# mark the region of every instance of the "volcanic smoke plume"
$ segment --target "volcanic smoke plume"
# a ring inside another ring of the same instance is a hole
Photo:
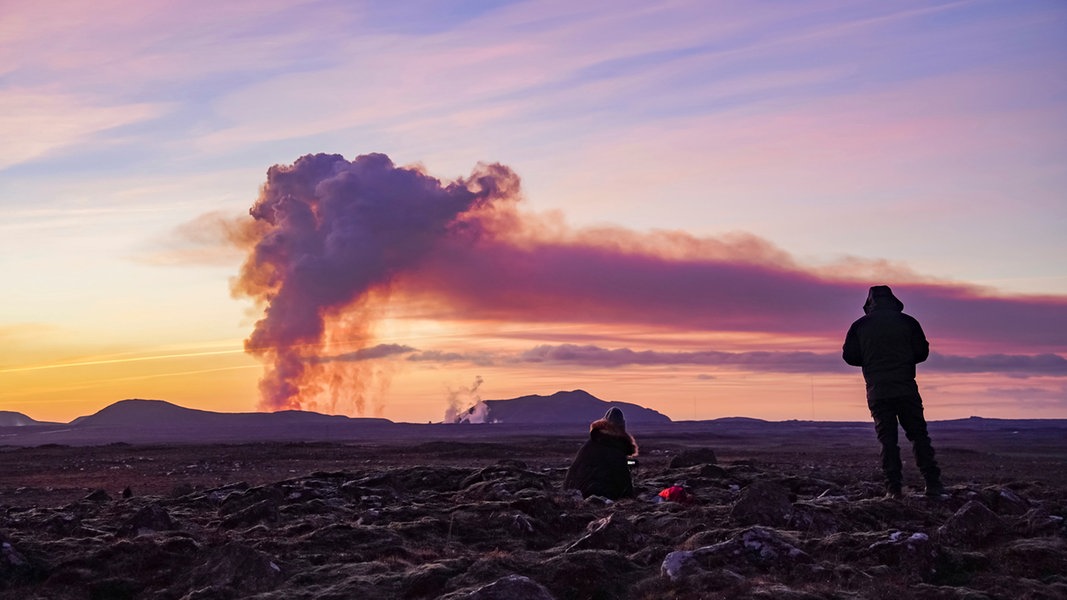
[[[427,360],[450,355],[394,343],[375,343],[375,324],[415,315],[455,321],[564,323],[629,327],[656,331],[734,333],[815,344],[789,356],[779,353],[762,364],[793,364],[785,372],[808,368],[811,351],[832,361],[848,323],[858,315],[869,284],[890,282],[914,313],[927,321],[941,353],[953,348],[971,353],[995,345],[998,352],[1023,353],[1022,362],[1044,365],[1061,374],[1067,327],[1067,298],[997,296],[970,286],[932,280],[873,261],[854,260],[818,268],[806,267],[767,241],[749,234],[702,238],[680,231],[637,232],[620,227],[572,228],[555,216],[519,210],[519,178],[504,165],[478,165],[471,176],[444,183],[416,167],[397,167],[383,154],[367,154],[349,162],[339,155],[306,155],[290,166],[272,166],[259,199],[237,229],[226,228],[226,238],[249,252],[233,288],[236,295],[253,298],[264,311],[245,347],[266,363],[260,386],[264,409],[293,408],[363,414],[368,399],[382,398],[395,362],[380,359],[407,354],[409,359]],[[722,353],[711,347],[686,356],[746,363],[755,355]],[[610,358],[639,358],[642,363],[667,355],[621,349]],[[524,361],[575,356],[574,347],[539,357],[537,348],[520,356]],[[588,346],[578,354],[604,360]],[[998,361],[1015,369],[1021,357]]]
[[[384,154],[366,154],[349,161],[339,155],[305,155],[289,166],[277,165],[268,170],[266,183],[250,212],[252,219],[248,224],[249,254],[233,284],[234,295],[252,297],[264,311],[244,347],[266,362],[260,385],[263,406],[268,409],[344,410],[349,402],[361,415],[365,408],[365,394],[388,383],[388,373],[372,371],[365,363],[330,360],[330,353],[364,348],[370,335],[370,297],[385,297],[395,276],[415,267],[446,240],[478,239],[498,204],[518,196],[518,177],[502,164],[478,165],[470,177],[444,183],[415,167],[398,167]]]

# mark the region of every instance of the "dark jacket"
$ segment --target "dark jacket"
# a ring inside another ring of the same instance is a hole
[[[633,484],[626,458],[638,454],[636,441],[624,430],[606,420],[601,419],[590,424],[590,437],[580,449],[566,475],[563,485],[563,489],[576,489],[581,491],[584,497],[596,495],[614,499],[634,496]]]
[[[918,321],[903,312],[903,303],[895,297],[888,286],[875,286],[870,289],[864,308],[865,315],[852,324],[846,336],[843,348],[843,360],[850,365],[862,367],[869,401],[918,394],[918,388],[915,382],[915,365],[926,360],[929,354],[929,344]]]

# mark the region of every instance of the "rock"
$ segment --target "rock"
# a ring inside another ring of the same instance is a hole
[[[137,581],[128,577],[113,577],[94,582],[89,587],[89,598],[94,599],[101,598],[105,598],[109,600],[133,600],[138,597],[142,587]]]
[[[249,489],[239,492],[234,492],[227,495],[219,506],[219,515],[225,518],[242,512],[254,505],[273,505],[275,508],[284,501],[285,495],[280,488],[273,486],[264,486]]]
[[[835,533],[841,530],[842,525],[840,520],[831,509],[826,506],[804,502],[799,502],[792,505],[792,510],[789,522],[789,527],[794,530],[808,532],[818,535],[826,535]]]
[[[1008,487],[996,486],[992,486],[982,490],[981,495],[983,503],[987,505],[993,512],[999,515],[1023,515],[1031,508],[1030,503]]]
[[[640,537],[636,532],[633,523],[616,512],[603,518],[594,521],[588,524],[586,534],[566,548],[565,552],[589,549],[608,549],[623,552],[629,552],[635,550],[640,543]]]
[[[228,529],[252,525],[265,521],[270,522],[278,521],[278,506],[276,501],[272,499],[265,499],[231,514],[222,520],[222,527]]]
[[[998,557],[1009,571],[1019,577],[1028,577],[1036,579],[1044,579],[1057,575],[1062,576],[1067,573],[1067,541],[1060,537],[1022,539],[1012,542],[996,553]]]
[[[285,575],[277,562],[267,555],[248,546],[231,542],[207,552],[202,563],[190,573],[191,589],[200,589],[210,587],[229,588],[241,596],[265,592],[275,589],[285,579]]]
[[[756,481],[744,489],[740,498],[734,505],[731,511],[730,516],[741,524],[748,525],[761,525],[773,527],[780,527],[788,524],[793,510],[789,492],[785,487],[772,482]]]
[[[580,550],[553,557],[536,567],[539,578],[550,591],[561,598],[623,598],[636,577],[637,567],[625,556],[617,552],[608,550]]]
[[[754,600],[758,599],[775,600],[821,600],[823,596],[810,593],[794,589],[782,584],[769,584],[765,585],[760,585],[750,592],[750,597]]]
[[[694,554],[694,551],[676,551],[668,554],[664,559],[661,565],[661,575],[675,582],[702,569]]]
[[[83,500],[96,503],[107,502],[111,500],[110,496],[105,490],[101,489],[96,489],[87,495]]]
[[[938,530],[938,537],[941,543],[969,547],[977,546],[983,543],[998,533],[1003,529],[1003,522],[997,515],[982,503],[973,500],[968,502],[952,515]]]
[[[157,503],[153,503],[142,508],[122,524],[119,528],[118,533],[124,536],[134,536],[155,531],[165,531],[177,529],[176,525],[167,511]]]
[[[781,570],[791,570],[795,565],[810,563],[814,560],[799,547],[799,541],[787,534],[774,529],[763,527],[751,527],[723,542],[709,546],[702,547],[692,551],[692,557],[705,569],[720,567],[727,567],[738,571],[751,570],[765,572],[772,569]],[[680,568],[684,572],[686,568],[684,561]],[[674,559],[680,561],[685,556]]]
[[[57,535],[64,536],[70,536],[81,527],[81,518],[75,514],[65,511],[54,514],[45,521],[43,525],[45,530]]]
[[[432,563],[423,565],[419,565],[404,575],[400,586],[404,598],[411,598],[432,597],[437,595],[449,579],[457,573],[456,568],[437,563]]]
[[[1056,515],[1052,515],[1044,508],[1039,507],[1029,510],[1020,520],[1020,533],[1027,536],[1050,535],[1064,531],[1064,518]]]
[[[468,596],[469,600],[555,600],[552,594],[543,586],[525,576],[517,575],[510,575],[478,589]]]
[[[12,542],[0,535],[0,589],[15,584],[31,582],[37,580],[41,574],[39,567],[20,552]]]
[[[882,565],[902,571],[906,574],[913,574],[925,580],[931,578],[936,571],[939,554],[938,548],[926,533],[920,532],[909,534],[898,531],[893,531],[884,539],[871,544],[868,548],[869,554]]]
[[[237,592],[231,588],[223,586],[207,586],[207,587],[190,592],[181,598],[181,600],[236,600],[238,597]]]
[[[668,467],[672,469],[683,468],[707,464],[712,465],[717,464],[717,459],[714,451],[710,448],[698,448],[694,449],[688,449],[671,458]]]

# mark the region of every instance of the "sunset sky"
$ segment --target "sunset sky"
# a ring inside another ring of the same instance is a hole
[[[1067,418],[1067,2],[929,2],[503,1],[0,1],[0,407],[42,420],[68,421],[125,398],[155,398],[205,410],[244,411],[296,408],[419,422],[439,420],[452,403],[582,388],[604,399],[639,403],[681,420],[741,415],[769,419],[868,420],[861,375],[839,359],[843,337],[873,284],[889,284],[925,329],[934,354],[918,371],[928,417]],[[266,223],[300,188],[309,194],[311,229],[298,229],[297,219]],[[283,393],[271,374],[295,370],[299,396]],[[265,245],[279,236],[301,248],[271,255]],[[326,259],[313,253],[336,246],[344,250]]]

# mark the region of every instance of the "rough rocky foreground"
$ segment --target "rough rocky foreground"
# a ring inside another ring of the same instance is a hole
[[[1059,442],[975,450],[982,440],[943,447],[940,457],[950,485],[947,496],[929,500],[914,489],[902,500],[885,499],[877,479],[873,434],[865,431],[856,444],[813,439],[804,444],[746,444],[724,439],[640,438],[643,453],[636,480],[641,498],[617,502],[582,498],[559,489],[564,470],[582,438],[556,437],[470,442],[454,441],[384,444],[271,444],[195,446],[44,447],[3,450],[0,498],[0,597],[66,599],[407,599],[782,598],[1067,599],[1067,459]],[[695,497],[694,503],[654,502],[658,491],[683,481]]]

